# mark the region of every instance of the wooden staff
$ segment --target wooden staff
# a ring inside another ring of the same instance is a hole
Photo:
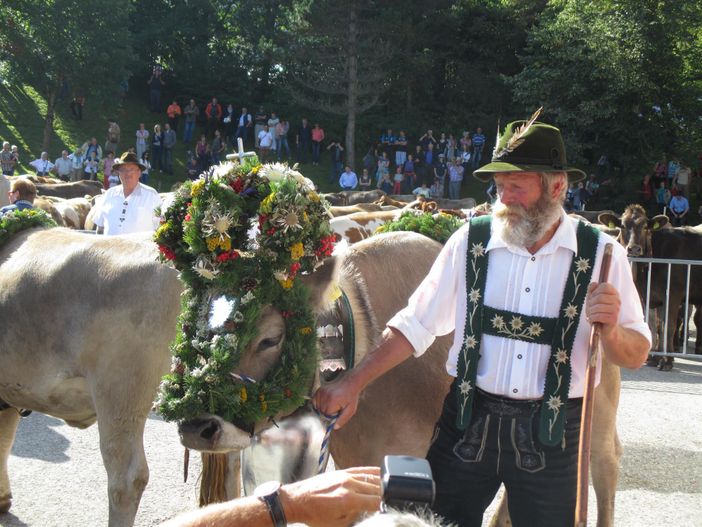
[[[593,322],[591,330],[590,340],[581,418],[581,425],[579,441],[578,464],[576,499],[575,527],[586,527],[587,523],[588,501],[589,470],[591,447],[591,434],[594,404],[594,396],[597,362],[601,324]],[[612,244],[608,242],[605,246],[600,270],[599,283],[607,282],[612,256]]]

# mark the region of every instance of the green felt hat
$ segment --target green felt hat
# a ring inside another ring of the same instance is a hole
[[[122,154],[119,158],[115,159],[111,169],[118,171],[121,166],[131,163],[137,165],[143,172],[145,169],[145,165],[142,163],[140,161],[135,153],[127,151]]]
[[[536,121],[540,113],[540,108],[528,121],[524,120],[512,122],[507,125],[503,134],[497,138],[496,145],[490,163],[473,172],[474,176],[481,181],[488,182],[495,173],[530,172],[567,172],[569,182],[576,182],[585,178],[586,174],[581,170],[567,167],[564,143],[559,129],[551,125]]]

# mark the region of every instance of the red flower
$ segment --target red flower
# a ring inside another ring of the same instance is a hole
[[[267,221],[268,217],[267,215],[260,214],[258,218],[259,228],[260,231],[263,231],[263,224]]]
[[[220,262],[225,262],[229,260],[229,253],[224,252],[224,253],[219,254],[216,258],[217,261]]]
[[[294,278],[300,269],[302,265],[298,262],[296,262],[291,265],[289,274],[289,278]]]
[[[287,398],[291,398],[293,394],[291,390],[289,388],[285,388],[283,391],[284,396]]]
[[[266,232],[267,235],[271,236],[275,234],[276,230],[273,226],[266,231]]]
[[[320,240],[320,246],[316,249],[315,253],[317,257],[323,257],[331,256],[333,251],[336,240],[335,235],[330,235],[325,237]]]
[[[224,252],[220,254],[216,257],[217,261],[222,262],[226,262],[230,260],[236,260],[240,256],[239,252],[235,250],[232,250],[228,252]]]
[[[242,179],[238,178],[230,184],[230,187],[236,192],[240,194],[244,187],[244,181],[243,183]]]
[[[184,219],[185,221],[189,221],[191,220],[191,216],[189,213],[185,215]]]
[[[175,260],[176,257],[175,252],[166,246],[162,245],[159,245],[159,252],[168,260]]]
[[[284,318],[289,318],[295,315],[295,312],[291,311],[290,311],[285,310],[281,311],[281,316]]]

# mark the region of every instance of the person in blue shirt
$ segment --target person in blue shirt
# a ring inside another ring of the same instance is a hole
[[[34,208],[33,202],[36,195],[36,187],[34,183],[27,179],[21,178],[15,180],[12,185],[11,189],[8,193],[11,204],[0,209],[0,215],[17,210],[22,210]]]
[[[394,146],[396,142],[396,137],[393,133],[392,129],[388,128],[386,132],[380,136],[380,140],[382,151],[387,152],[388,156],[392,158],[394,153]]]
[[[485,144],[485,137],[482,132],[483,132],[481,127],[478,127],[475,134],[472,136],[473,156],[473,168],[476,169],[480,167],[480,163],[483,149]]]

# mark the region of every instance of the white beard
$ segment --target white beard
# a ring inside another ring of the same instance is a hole
[[[552,199],[545,191],[536,203],[528,209],[518,205],[507,206],[498,199],[493,207],[493,218],[499,228],[501,228],[502,238],[510,245],[527,248],[536,244],[559,219],[562,213],[562,203],[556,199]]]

